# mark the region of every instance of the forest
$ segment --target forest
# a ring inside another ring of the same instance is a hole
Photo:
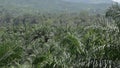
[[[103,14],[99,13],[92,14],[88,12],[72,13],[67,12],[59,13],[43,13],[39,12],[35,13],[22,13],[20,14],[14,11],[9,11],[5,8],[0,7],[0,68],[120,68],[120,16],[120,8],[119,4],[115,4],[106,9],[106,10]]]

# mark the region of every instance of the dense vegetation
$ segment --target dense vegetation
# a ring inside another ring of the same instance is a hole
[[[119,68],[120,66],[120,31],[120,19],[119,15],[120,9],[119,5],[114,5],[108,9],[106,13],[106,15],[96,14],[92,15],[88,13],[72,14],[73,13],[53,14],[39,14],[41,13],[35,14],[29,14],[17,15],[12,14],[7,11],[3,10],[0,11],[0,68],[115,68],[115,67]]]
[[[95,13],[94,11],[98,12],[96,13],[104,12],[104,10],[112,4],[112,0],[98,0],[100,1],[92,0],[87,0],[89,1],[83,0],[28,0],[30,1],[26,0],[0,0],[0,6],[1,6],[8,9],[8,10],[12,11],[12,10],[16,11],[17,10],[19,12],[23,11],[26,12],[38,12],[36,11],[45,12],[55,13],[62,12],[67,12],[65,11],[70,12],[79,12],[85,10],[89,11],[93,13],[93,12]],[[78,2],[69,2],[71,1],[80,1]]]

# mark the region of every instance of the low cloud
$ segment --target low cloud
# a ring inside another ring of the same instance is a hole
[[[120,3],[120,0],[114,0],[112,1]]]

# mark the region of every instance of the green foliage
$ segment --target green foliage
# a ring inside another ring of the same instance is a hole
[[[61,42],[61,47],[62,45],[64,49],[65,48],[70,49],[68,50],[72,55],[76,54],[79,54],[80,52],[80,44],[77,38],[76,38],[72,35],[67,35],[66,37],[65,35],[65,39],[64,37]]]
[[[111,19],[105,18],[105,16],[101,15],[91,15],[84,13],[83,15],[81,14],[68,14],[54,15],[50,14],[42,15],[40,14],[36,15],[26,14],[19,16],[16,17],[8,14],[9,15],[0,15],[1,17],[1,21],[4,23],[1,23],[0,30],[0,63],[1,67],[14,67],[37,68],[101,68],[113,66],[113,68],[119,65],[120,64],[116,62],[119,62],[120,58],[120,45],[119,30],[119,26]],[[111,14],[110,12],[108,15]],[[116,28],[113,27],[118,27]]]
[[[0,66],[8,65],[16,62],[20,62],[18,61],[22,58],[23,50],[20,46],[21,45],[17,46],[19,44],[14,44],[18,42],[8,41],[6,41],[0,44],[0,59],[1,57],[0,62]]]
[[[109,17],[113,19],[114,21],[115,19],[115,22],[117,25],[120,31],[120,7],[118,3],[116,4],[115,4],[107,10],[106,15],[106,17]]]

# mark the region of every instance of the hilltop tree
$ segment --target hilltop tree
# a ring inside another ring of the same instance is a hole
[[[120,5],[117,3],[113,5],[107,10],[106,15],[106,17],[111,18],[114,20],[117,25],[117,26],[119,29],[120,31]]]

